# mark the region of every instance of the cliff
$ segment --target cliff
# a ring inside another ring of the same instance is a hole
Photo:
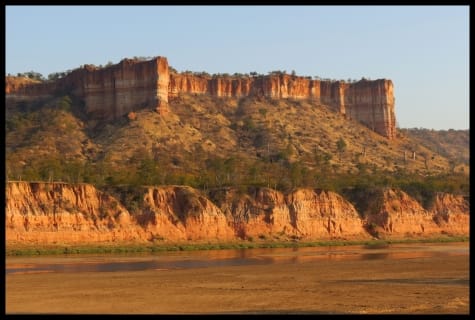
[[[189,74],[171,74],[169,95],[176,98],[180,93],[199,94],[208,94],[218,97],[228,97],[263,96],[275,99],[289,98],[294,99],[308,99],[331,107],[337,112],[344,114],[349,118],[354,119],[364,124],[374,131],[390,139],[396,137],[396,122],[394,104],[393,84],[391,80],[380,79],[375,81],[363,80],[353,83],[313,80],[307,78],[284,74],[272,74],[267,76],[245,77],[218,76],[208,77]]]
[[[45,99],[62,94],[71,94],[82,100],[85,105],[85,114],[94,119],[109,120],[118,118],[132,111],[144,108],[152,108],[161,113],[167,113],[169,77],[168,60],[162,56],[149,61],[138,61],[127,59],[122,60],[119,64],[104,68],[99,68],[89,65],[84,66],[55,81],[36,83],[22,81],[16,77],[6,77],[6,96],[7,104],[13,104],[19,101],[29,101],[37,99]]]
[[[434,200],[430,210],[425,209],[414,199],[407,194],[400,190],[395,190],[389,189],[380,192],[373,201],[377,201],[376,209],[369,214],[366,220],[366,224],[371,234],[386,237],[400,236],[398,237],[410,237],[435,234],[469,234],[469,204],[462,196],[458,196],[442,193],[438,194]]]
[[[7,107],[9,102],[14,103],[18,101],[31,101],[47,99],[52,97],[57,90],[57,82],[44,82],[32,80],[28,78],[24,77],[19,77],[7,76],[5,80],[5,91]]]
[[[354,207],[347,201],[335,193],[317,190],[305,189],[299,189],[287,195],[275,190],[267,188],[251,188],[246,195],[236,189],[229,188],[215,191],[211,196],[226,215],[231,225],[236,231],[236,235],[242,238],[284,239],[288,238],[311,239],[358,238],[365,238],[369,236],[364,229],[362,221]]]
[[[210,197],[227,217],[228,223],[235,231],[236,236],[243,239],[259,239],[278,238],[288,236],[295,236],[296,232],[293,227],[290,218],[290,214],[285,197],[282,193],[272,189],[266,188],[251,188],[245,193],[235,188],[223,188],[211,192]]]
[[[14,77],[6,77],[6,91],[7,105],[17,102],[50,97],[57,94],[73,94],[84,101],[86,114],[95,119],[115,119],[133,111],[144,108],[156,109],[160,114],[168,113],[167,100],[183,93],[192,94],[207,94],[218,97],[232,97],[261,96],[277,99],[308,99],[332,107],[335,111],[343,114],[364,124],[376,132],[390,139],[395,137],[396,123],[394,107],[393,85],[391,80],[382,79],[373,81],[363,80],[351,83],[340,81],[322,81],[280,73],[275,73],[265,76],[211,76],[188,73],[170,73],[167,58],[158,57],[149,61],[143,61],[124,59],[119,64],[104,68],[98,68],[87,65],[54,82],[34,83],[22,81]]]
[[[358,213],[352,204],[339,195],[333,192],[318,190],[301,189],[295,191],[288,196],[288,203],[294,225],[298,232],[302,237],[309,238],[319,237],[320,238],[362,238],[366,233],[363,223]]]
[[[208,85],[209,77],[201,76],[196,76],[192,74],[188,74],[184,73],[183,74],[175,73],[170,73],[170,79],[168,93],[169,97],[175,97],[184,92],[191,94],[206,94],[208,91]]]
[[[179,186],[142,187],[133,191],[133,201],[123,202],[110,194],[100,191],[88,184],[77,184],[30,182],[7,182],[6,187],[5,221],[6,225],[6,244],[42,244],[53,243],[70,244],[116,242],[131,242],[144,243],[152,241],[225,241],[243,239],[289,240],[294,239],[309,240],[332,239],[368,239],[373,236],[384,237],[423,237],[444,234],[469,235],[469,204],[463,197],[446,194],[439,194],[431,211],[424,210],[419,203],[398,189],[382,191],[375,210],[363,219],[353,205],[338,194],[321,190],[299,189],[286,195],[278,191],[266,188],[251,188],[244,192],[233,188],[224,188],[211,191],[208,197],[192,187]],[[131,196],[129,191],[121,194]]]
[[[356,119],[378,133],[389,138],[394,138],[396,135],[396,122],[394,106],[395,104],[392,81],[379,79],[375,81],[360,81],[347,86],[344,91],[344,97],[342,106],[345,110],[345,114],[350,118]]]
[[[107,119],[114,119],[135,110],[143,108],[149,108],[156,109],[160,112],[166,112],[168,100],[168,85],[169,81],[168,64],[166,58],[159,57],[150,61],[140,62],[127,59],[123,60],[117,65],[102,69],[96,69],[91,67],[87,67],[80,70],[81,84],[80,89],[86,105],[86,112],[94,118]]]
[[[144,238],[143,232],[136,228],[130,228],[132,220],[128,211],[114,198],[97,190],[93,186],[85,184],[72,185],[60,183],[24,182],[7,183],[6,194],[6,206],[5,210],[6,216],[6,242],[12,241],[22,243],[76,243],[103,242],[121,240],[135,241]]]
[[[432,215],[433,213],[435,223],[447,233],[458,233],[469,234],[470,218],[469,214],[470,210],[469,203],[464,197],[444,193],[442,194],[438,194],[431,209]]]
[[[190,187],[182,186],[165,186],[146,189],[142,197],[144,210],[136,217],[146,232],[151,234],[154,239],[189,240],[229,240],[234,238],[234,232],[227,224],[225,215],[210,201],[196,190]]]

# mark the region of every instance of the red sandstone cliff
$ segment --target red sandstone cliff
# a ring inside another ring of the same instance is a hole
[[[469,202],[464,197],[445,193],[442,193],[437,195],[431,210],[434,216],[434,220],[436,223],[443,231],[448,233],[465,234],[469,234],[470,218],[469,212],[470,212]]]
[[[30,78],[22,77],[7,76],[5,79],[5,91],[7,103],[10,101],[31,101],[44,99],[51,98],[57,90],[57,82],[42,82],[29,79]]]
[[[314,80],[285,74],[251,77],[243,77],[239,78],[227,76],[204,77],[199,75],[187,74],[173,74],[170,78],[169,96],[176,96],[181,93],[200,94],[208,94],[219,97],[240,97],[252,95],[259,96],[264,96],[276,99],[286,98],[299,99],[309,99],[328,106],[352,119],[358,120],[376,132],[391,139],[396,136],[393,85],[391,81],[382,79],[374,81],[363,80],[353,83]]]
[[[219,190],[213,195],[222,211],[226,214],[229,222],[236,231],[236,235],[242,238],[263,238],[268,239],[295,238],[311,240],[320,239],[349,238],[367,238],[368,235],[363,227],[363,223],[355,209],[352,205],[340,196],[332,192],[318,191],[307,189],[299,189],[287,195],[275,190],[267,188],[252,188],[245,194],[236,189],[229,188]]]
[[[228,225],[224,214],[210,201],[193,188],[184,186],[165,186],[163,187],[148,188],[143,196],[144,206],[145,207],[137,218],[146,231],[154,239],[187,240],[229,240],[234,238],[234,232]]]
[[[94,118],[109,119],[114,119],[135,110],[143,108],[159,108],[159,110],[164,112],[168,101],[168,85],[169,81],[168,64],[166,58],[159,57],[150,61],[137,61],[125,59],[118,64],[104,69],[85,68],[81,70],[82,74],[82,93],[85,100],[87,113],[91,114]]]
[[[381,192],[378,196],[377,203],[376,210],[369,214],[366,220],[369,231],[384,237],[398,237],[429,236],[443,233],[456,234],[469,234],[469,206],[467,201],[461,196],[457,196],[446,194],[438,194],[431,210],[426,210],[415,200],[401,190],[395,190],[389,189]]]
[[[152,108],[163,114],[168,112],[167,104],[169,97],[173,98],[182,93],[195,94],[208,94],[219,97],[243,97],[253,95],[273,98],[310,99],[319,104],[325,104],[353,119],[361,122],[376,132],[390,139],[395,137],[395,121],[393,86],[392,81],[382,79],[374,81],[363,80],[353,83],[313,80],[307,78],[284,74],[273,74],[253,77],[209,76],[187,73],[169,73],[167,58],[158,57],[149,61],[140,61],[124,59],[119,64],[104,68],[97,68],[87,65],[54,82],[34,83],[20,83],[17,77],[6,77],[6,94],[7,102],[47,98],[59,93],[74,94],[85,102],[85,111],[94,119],[114,119],[141,108]]]
[[[7,103],[51,97],[58,94],[72,94],[85,101],[85,112],[93,119],[115,119],[132,111],[144,108],[152,108],[161,113],[167,113],[169,76],[168,60],[162,56],[149,61],[138,61],[127,59],[122,60],[119,64],[104,68],[98,68],[88,65],[73,71],[63,78],[53,81],[15,85],[19,79],[15,77],[6,77],[6,93]]]
[[[332,192],[326,191],[306,189],[300,189],[288,195],[287,200],[290,209],[291,219],[300,236],[307,238],[362,238],[366,233],[361,219],[353,205],[337,194]]]
[[[5,221],[6,225],[6,242],[12,241],[23,243],[83,243],[121,240],[135,241],[143,238],[143,232],[135,228],[128,228],[133,222],[128,211],[115,199],[109,195],[101,192],[90,185],[84,184],[75,185],[56,183],[15,182],[7,184],[6,193]]]
[[[296,234],[290,220],[290,216],[285,197],[281,192],[267,188],[252,188],[245,193],[235,188],[224,188],[211,192],[211,198],[218,206],[226,216],[229,224],[235,231],[236,236],[242,239],[259,238],[263,239],[268,238],[278,238],[282,236],[292,236]]]
[[[69,243],[73,244],[101,242],[144,242],[157,240],[188,241],[226,241],[236,239],[278,239],[283,240],[297,238],[305,240],[332,239],[367,239],[372,236],[365,230],[387,237],[434,236],[444,233],[468,235],[469,231],[469,205],[464,198],[446,194],[439,195],[431,211],[425,210],[414,200],[400,190],[387,190],[381,193],[381,198],[376,210],[362,220],[353,206],[338,194],[318,190],[300,189],[286,195],[278,191],[266,188],[251,188],[246,193],[233,188],[225,188],[211,192],[212,201],[195,189],[184,186],[166,186],[141,188],[135,191],[138,196],[137,208],[130,212],[118,199],[87,184],[44,183],[40,182],[8,182],[6,186],[6,205],[5,209],[6,233],[6,243]]]
[[[346,88],[344,95],[344,100],[343,104],[345,109],[345,114],[350,118],[356,119],[378,133],[389,138],[394,138],[396,135],[396,122],[394,106],[395,104],[393,92],[393,85],[391,80],[380,79],[373,81],[360,81],[352,84]]]
[[[171,97],[177,97],[180,93],[199,94],[206,94],[208,91],[208,85],[209,77],[201,76],[190,74],[185,73],[181,74],[177,73],[171,73],[168,91],[168,95]]]

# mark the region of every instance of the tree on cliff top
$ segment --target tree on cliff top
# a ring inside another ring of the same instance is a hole
[[[30,72],[21,73],[17,73],[17,77],[26,77],[33,80],[37,80],[41,81],[45,80],[45,79],[42,74],[34,71],[28,71]]]

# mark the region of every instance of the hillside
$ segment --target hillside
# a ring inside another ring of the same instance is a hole
[[[452,173],[453,163],[441,152],[437,153],[432,142],[415,137],[403,129],[394,140],[383,137],[357,121],[350,119],[328,107],[308,100],[274,99],[263,97],[233,98],[221,98],[204,95],[182,94],[169,101],[169,112],[161,115],[150,109],[138,110],[116,120],[102,121],[90,119],[82,112],[81,103],[68,96],[57,97],[42,103],[22,103],[6,111],[6,157],[8,178],[12,180],[61,180],[71,182],[90,182],[97,185],[116,184],[185,184],[202,188],[227,185],[263,185],[283,190],[298,186],[305,186],[334,189],[338,187],[331,181],[344,176],[359,176],[372,175],[375,180],[378,176],[413,175],[422,177]],[[462,158],[456,158],[457,165],[462,164]],[[468,184],[468,176],[462,180]]]
[[[168,101],[185,94],[233,98],[260,98],[306,100],[325,105],[340,113],[365,125],[372,130],[389,139],[396,137],[393,84],[390,79],[369,80],[364,78],[358,81],[349,81],[324,79],[301,76],[280,71],[273,71],[266,75],[257,73],[245,74],[214,74],[186,72],[178,73],[173,68],[169,67],[167,58],[158,56],[149,60],[131,59],[124,59],[117,64],[104,67],[91,65],[84,65],[47,81],[37,83],[27,82],[21,77],[6,76],[6,107],[11,108],[19,103],[44,101],[62,95],[69,95],[81,101],[83,111],[89,119],[102,120],[117,120],[130,112],[145,109],[154,110],[163,115],[169,112]]]
[[[419,128],[413,128],[411,129],[402,129],[401,132],[419,144],[425,145],[429,149],[435,153],[443,156],[450,160],[449,161],[451,166],[455,171],[460,170],[465,166],[460,166],[460,164],[469,165],[470,156],[469,149],[470,144],[469,137],[469,130],[455,130],[451,129],[447,130],[435,130]]]
[[[235,187],[260,186],[286,191],[301,187],[317,188],[342,192],[347,188],[357,188],[361,186],[399,187],[423,198],[435,192],[455,192],[468,195],[468,134],[439,133],[395,129],[396,115],[392,81],[388,79],[345,81],[305,77],[274,70],[267,75],[252,74],[214,74],[187,72],[179,73],[168,65],[167,58],[158,56],[150,60],[124,59],[118,64],[102,67],[85,65],[47,80],[33,80],[22,77],[6,76],[6,173],[9,180],[84,182],[100,187],[123,185],[159,185],[174,184],[187,185],[204,190],[215,187],[231,186]]]

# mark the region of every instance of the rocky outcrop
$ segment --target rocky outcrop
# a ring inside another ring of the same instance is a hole
[[[226,215],[230,224],[234,229],[238,238],[283,239],[296,239],[307,240],[324,239],[365,238],[369,236],[363,227],[363,223],[353,205],[335,193],[318,190],[304,189],[299,189],[287,195],[275,190],[267,188],[251,188],[245,193],[235,188],[226,188],[211,192],[211,197]]]
[[[469,215],[468,203],[461,197],[442,195],[437,196],[434,209],[431,211],[425,209],[414,199],[400,190],[387,189],[381,191],[376,197],[380,199],[371,199],[378,202],[378,203],[366,218],[366,224],[369,232],[379,237],[406,237],[429,236],[443,233],[462,234],[467,234],[468,228],[467,224]],[[451,227],[448,227],[443,221],[449,221],[448,212],[453,211]]]
[[[294,99],[310,99],[319,104],[324,104],[343,114],[364,124],[374,131],[391,139],[396,135],[393,86],[392,81],[383,79],[374,81],[364,80],[352,83],[346,83],[342,81],[328,81],[312,80],[308,78],[284,74],[272,74],[267,76],[245,77],[218,76],[208,77],[190,74],[173,74],[170,78],[170,88],[169,92],[171,96],[176,96],[181,93],[198,94],[208,94],[218,97],[228,97],[263,96],[275,99],[289,98]]]
[[[44,82],[32,80],[28,78],[24,77],[19,77],[7,76],[5,79],[5,90],[7,106],[8,106],[8,103],[13,104],[18,101],[25,101],[29,102],[34,101],[39,101],[51,98],[53,97],[57,87],[57,82]]]
[[[235,188],[224,188],[210,191],[210,197],[217,205],[227,217],[228,223],[235,231],[236,237],[243,239],[269,239],[297,235],[291,223],[289,209],[287,205],[285,197],[281,192],[267,188],[250,188],[245,192]]]
[[[133,111],[144,108],[152,108],[161,113],[166,113],[168,109],[168,97],[169,71],[167,59],[162,56],[149,61],[140,61],[125,59],[118,64],[103,68],[99,68],[89,65],[84,66],[55,81],[50,81],[39,83],[24,83],[19,86],[12,85],[19,80],[15,77],[6,77],[6,94],[7,104],[13,104],[19,101],[27,101],[42,98],[46,98],[61,94],[71,94],[83,100],[85,105],[85,111],[91,118],[105,120],[115,119]]]
[[[169,76],[167,58],[159,57],[150,61],[136,61],[127,59],[123,60],[118,64],[104,69],[98,69],[87,66],[80,71],[82,74],[82,79],[81,87],[86,106],[86,112],[95,118],[106,119],[114,119],[135,110],[145,108],[158,108],[158,112],[166,112],[168,100],[168,90]]]
[[[168,95],[172,98],[177,96],[181,93],[185,92],[191,94],[204,94],[208,93],[208,87],[209,77],[204,76],[200,76],[189,73],[171,73],[170,78],[168,91]]]
[[[223,188],[209,192],[209,198],[196,189],[184,186],[141,187],[133,190],[133,200],[122,202],[110,194],[100,191],[88,184],[76,184],[33,182],[7,182],[6,187],[6,202],[5,213],[7,243],[76,243],[171,241],[226,241],[240,239],[292,240],[349,239],[367,239],[373,236],[382,237],[404,237],[435,236],[446,233],[467,235],[469,231],[469,203],[462,197],[445,194],[439,194],[431,211],[426,210],[416,201],[400,190],[382,190],[377,205],[363,220],[353,205],[336,193],[321,190],[299,189],[286,195],[273,189],[252,187],[245,191],[234,188]],[[126,195],[131,191],[120,191]]]
[[[84,243],[120,240],[127,241],[138,241],[143,238],[143,232],[135,228],[129,228],[132,220],[128,211],[114,197],[99,191],[89,184],[81,184],[73,185],[61,183],[25,182],[7,183],[6,194],[5,220],[6,226],[6,242],[12,241],[23,243]]]
[[[225,215],[210,201],[197,190],[190,187],[182,186],[168,186],[164,187],[147,188],[143,197],[143,208],[141,213],[136,217],[147,233],[154,239],[187,240],[229,240],[234,238],[234,232],[228,225]]]
[[[355,119],[364,124],[374,131],[388,138],[394,138],[396,135],[396,121],[394,108],[395,104],[392,81],[381,79],[380,80],[370,81],[365,80],[353,83],[345,88],[343,103],[340,105],[345,109],[344,113],[350,118]]]
[[[321,190],[301,189],[295,191],[288,195],[287,200],[289,206],[292,223],[301,237],[306,238],[361,238],[365,236],[366,232],[361,219],[353,205],[336,193]]]
[[[374,81],[362,80],[357,82],[347,83],[343,81],[323,81],[281,73],[274,73],[264,76],[239,76],[194,74],[189,72],[183,73],[169,72],[167,59],[161,56],[148,61],[124,59],[119,64],[104,68],[98,68],[88,65],[74,71],[57,81],[40,83],[22,82],[15,77],[6,77],[6,91],[7,105],[20,101],[27,101],[51,97],[57,94],[73,94],[84,101],[86,114],[95,119],[115,119],[141,108],[152,108],[163,114],[168,112],[168,99],[183,93],[192,94],[207,94],[218,97],[230,97],[263,96],[275,99],[289,98],[294,99],[310,99],[319,104],[324,104],[343,114],[364,124],[376,132],[390,139],[396,135],[393,88],[392,81],[383,79]]]
[[[446,233],[465,234],[469,234],[470,218],[469,212],[470,212],[469,202],[462,196],[458,196],[451,194],[441,193],[436,195],[431,211],[433,215],[434,222]]]

